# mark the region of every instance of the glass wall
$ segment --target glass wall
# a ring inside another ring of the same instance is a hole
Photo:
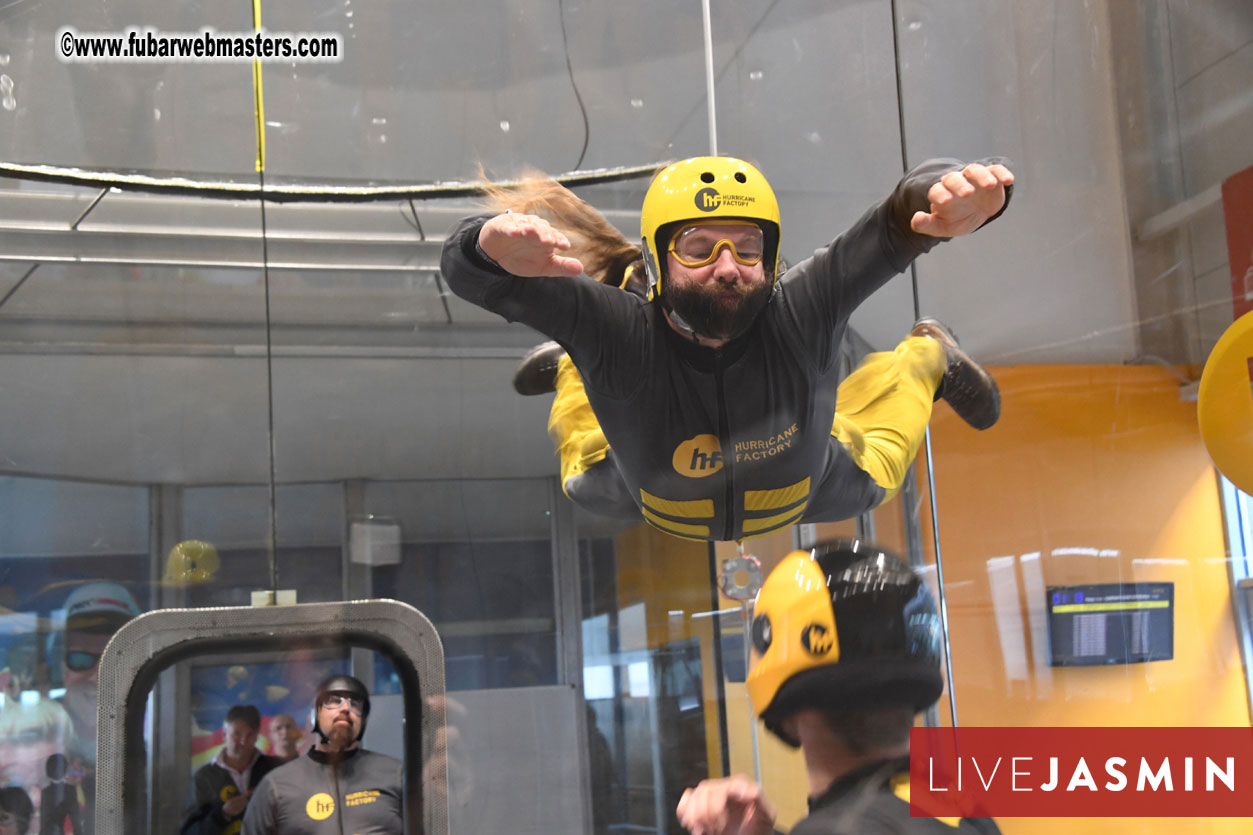
[[[452,832],[683,832],[674,810],[685,787],[738,772],[762,783],[784,832],[806,815],[806,762],[757,723],[745,684],[754,580],[740,601],[719,581],[755,557],[764,577],[790,550],[857,535],[901,554],[944,603],[944,694],[919,723],[974,726],[1249,726],[1248,485],[1221,480],[1197,417],[1200,375],[1217,341],[1251,307],[1249,209],[1253,202],[1253,10],[1240,0],[1067,3],[890,0],[735,0],[712,4],[707,36],[700,2],[384,4],[161,5],[133,0],[77,10],[42,3],[0,7],[0,789],[27,831],[94,832],[98,761],[100,659],[116,630],[153,610],[223,610],[260,607],[391,599],[421,611],[440,636],[442,683],[421,717],[405,710],[412,686],[391,655],[354,630],[351,607],[326,622],[329,638],[273,647],[217,645],[169,664],[125,709],[142,713],[148,807],[108,832],[184,828],[204,768],[281,750],[290,734],[301,757],[318,747],[323,678],[351,673],[371,692],[371,717],[360,747],[394,759],[410,786],[435,772]],[[735,154],[760,166],[780,199],[783,261],[797,265],[883,200],[906,171],[928,159],[1007,160],[1017,179],[1008,212],[974,236],[940,244],[858,306],[839,351],[845,374],[870,353],[894,349],[921,315],[945,321],[1000,385],[1001,420],[979,433],[937,400],[926,441],[899,495],[853,519],[813,519],[744,543],[691,540],[584,510],[566,498],[547,426],[552,396],[520,397],[510,383],[520,358],[544,337],[455,296],[440,268],[443,243],[459,218],[481,211],[476,181],[557,174],[633,241],[650,176],[664,162],[707,153]],[[336,35],[336,61],[59,61],[64,28],[83,34],[254,32]],[[1150,586],[1171,597],[1166,626],[1127,621],[1169,636],[1168,658],[1086,642],[1052,610],[1099,586],[1118,594]],[[252,705],[259,719],[251,746],[232,742],[231,708]],[[212,827],[243,819],[248,804],[217,794]],[[1118,820],[1119,832],[1174,832],[1178,820]],[[1188,832],[1241,832],[1240,820],[1196,819]],[[1056,820],[1003,819],[1005,833],[1041,832]],[[401,743],[416,722],[425,734],[420,758]],[[1108,820],[1066,820],[1075,832],[1106,831]]]

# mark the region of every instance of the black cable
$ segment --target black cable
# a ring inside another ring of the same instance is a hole
[[[264,191],[264,171],[259,171],[258,176],[262,195],[259,200],[261,220],[264,297],[265,303],[266,382],[267,390],[267,420],[269,448],[269,526],[268,549],[271,590],[276,595],[278,588],[276,489],[276,458],[275,439],[272,334],[270,283],[268,268],[268,240]]]
[[[903,172],[907,172],[909,168],[903,100],[903,86],[901,70],[900,41],[898,22],[897,0],[891,0],[891,10],[894,60],[894,70],[897,99],[898,124]],[[921,317],[916,262],[910,262],[910,274],[915,321]]]
[[[425,241],[426,237],[421,225],[419,216],[414,205],[413,199],[409,198],[407,202],[412,216],[412,225],[419,234],[420,240]]]
[[[931,434],[929,425],[925,428],[924,443],[926,454],[930,512],[932,525],[932,543],[934,548],[941,617],[940,621],[945,647],[946,680],[950,710],[950,720],[953,727],[958,726],[946,597],[946,590],[939,530],[938,505],[935,486],[934,458],[931,443]],[[909,161],[907,149],[901,65],[900,35],[898,25],[897,0],[891,0],[894,68],[897,92],[897,107],[903,171],[909,171]],[[921,315],[916,266],[916,262],[911,262],[910,269],[915,322]]]
[[[0,300],[0,308],[6,303],[26,281],[41,264],[35,262],[27,271],[9,290]]]
[[[448,295],[444,288],[440,271],[436,270],[433,274],[441,302],[444,309],[447,324],[453,324],[453,319],[448,302]],[[411,216],[405,216],[402,207],[402,215],[412,228],[418,232],[420,241],[425,241],[426,237],[412,198],[407,201]]]
[[[558,0],[560,22],[566,66],[572,89],[579,107],[583,123],[584,134],[582,147],[573,169],[577,171],[582,165],[588,148],[590,136],[590,124],[588,114],[575,78],[572,67],[565,18],[564,0]]]

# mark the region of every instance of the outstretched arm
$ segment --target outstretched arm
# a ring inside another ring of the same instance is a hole
[[[583,266],[578,259],[559,255],[560,251],[568,250],[571,245],[567,237],[542,218],[534,215],[515,213],[504,213],[491,218],[480,229],[478,243],[481,252],[510,274],[521,277],[554,276],[575,276],[583,273]]]
[[[702,781],[696,787],[685,790],[676,809],[676,814],[681,825],[694,835],[771,835],[776,814],[774,807],[765,797],[759,785],[741,774],[730,777]]]
[[[930,211],[916,211],[909,222],[913,232],[934,237],[949,238],[972,233],[1002,210],[1006,202],[1006,187],[1012,186],[1014,179],[1012,172],[1003,164],[984,165],[979,163],[970,163],[961,170],[947,173],[927,191],[927,198],[930,203]]]

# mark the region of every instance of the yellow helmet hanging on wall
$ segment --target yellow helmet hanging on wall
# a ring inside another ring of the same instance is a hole
[[[747,220],[758,224],[764,232],[763,262],[777,281],[780,232],[780,214],[777,200],[769,183],[757,168],[748,162],[730,157],[693,157],[674,163],[662,170],[653,180],[646,194],[641,212],[641,232],[645,262],[648,274],[650,299],[661,295],[664,274],[665,256],[672,235],[682,223],[703,220]]]
[[[940,623],[934,600],[927,586],[908,565],[887,551],[860,541],[839,541],[788,554],[770,574],[757,595],[751,631],[753,665],[746,685],[755,710],[771,732],[793,747],[799,742],[782,728],[783,720],[801,708],[852,712],[877,706],[910,705],[918,712],[934,703],[944,689],[940,668]]]

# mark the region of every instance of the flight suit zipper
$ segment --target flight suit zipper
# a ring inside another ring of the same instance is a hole
[[[718,407],[719,443],[722,454],[723,469],[725,474],[725,503],[724,507],[725,519],[723,540],[730,541],[735,540],[735,513],[733,473],[728,416],[724,391],[723,376],[724,369],[722,348],[714,350],[716,395]]]

